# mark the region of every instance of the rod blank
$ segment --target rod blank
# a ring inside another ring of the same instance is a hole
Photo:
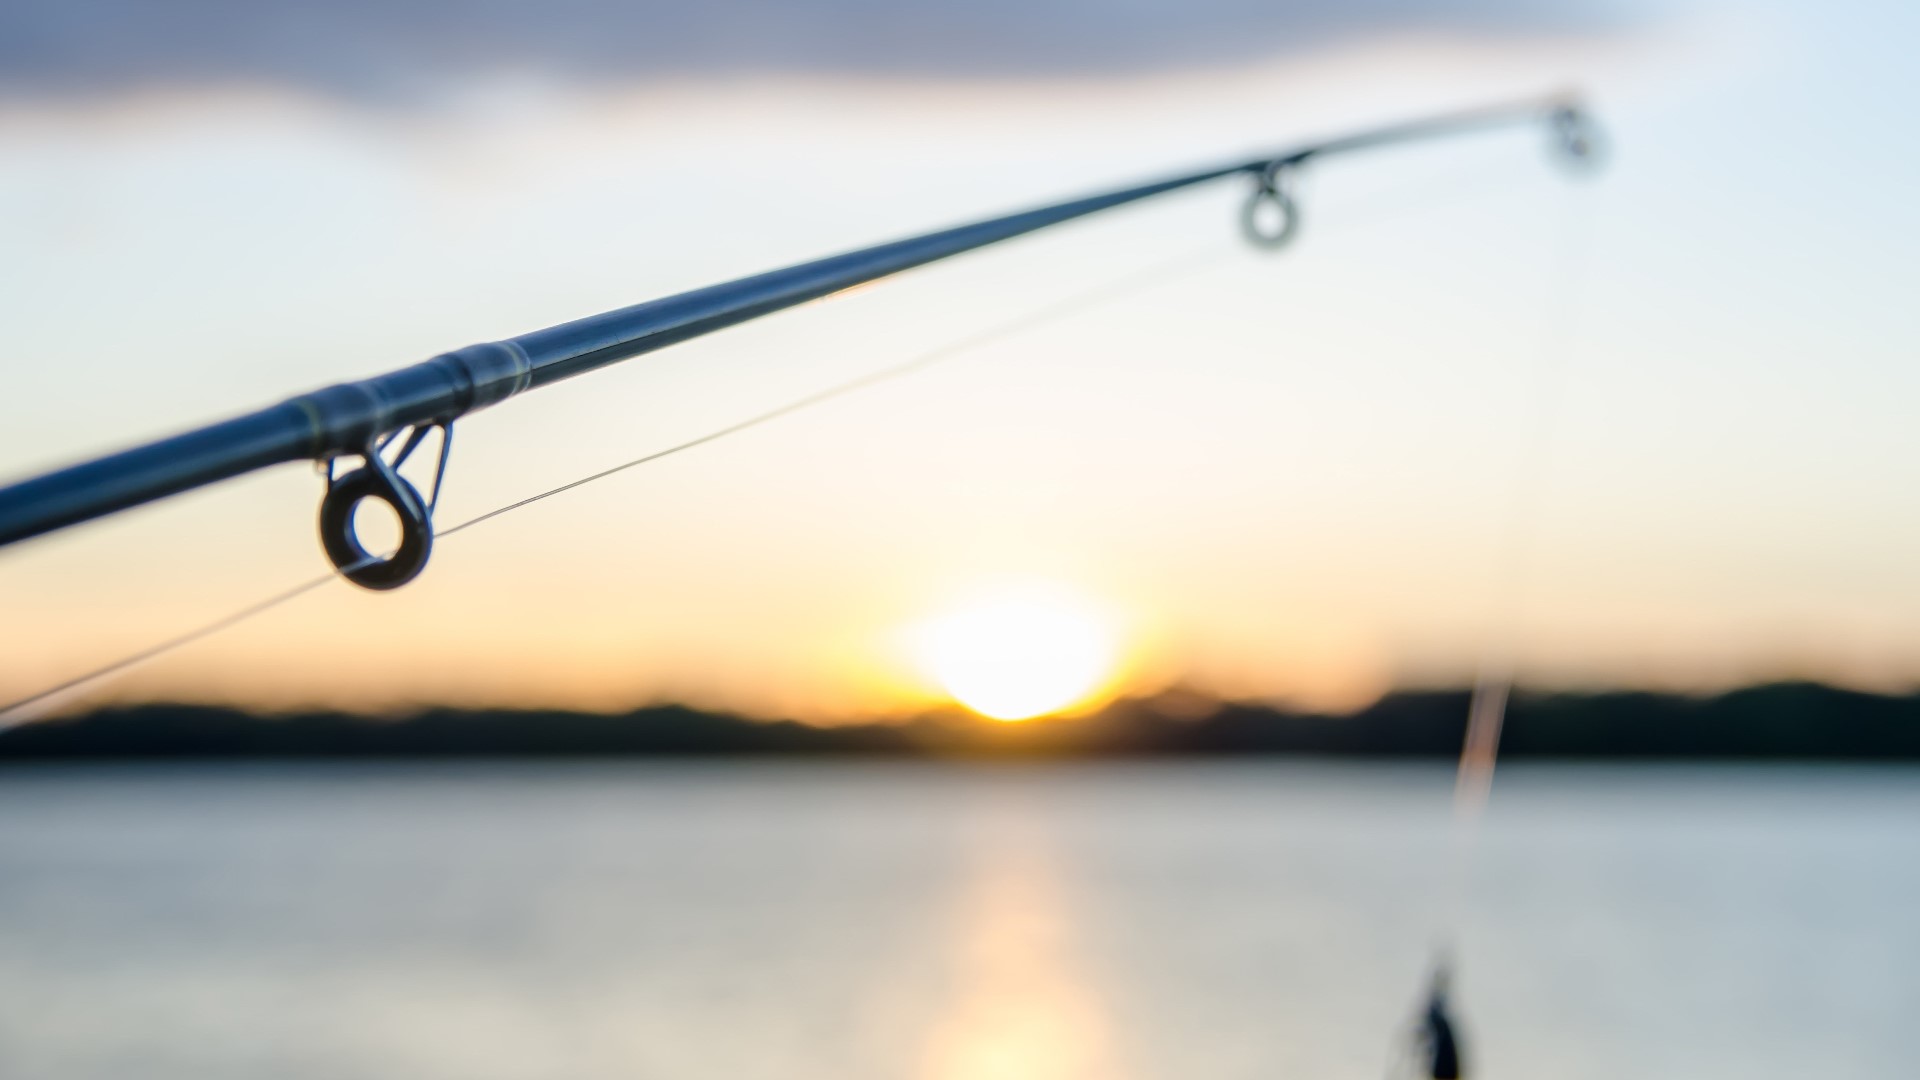
[[[0,546],[276,464],[359,455],[374,469],[378,441],[405,429],[439,425],[517,394],[913,268],[1122,205],[1237,175],[1256,177],[1255,198],[1277,195],[1276,179],[1292,168],[1321,157],[1520,122],[1551,120],[1571,153],[1585,155],[1584,121],[1573,98],[1562,95],[1408,122],[1309,144],[1280,153],[938,231],[662,298],[500,341],[463,348],[399,370],[302,394],[264,409],[0,488]]]

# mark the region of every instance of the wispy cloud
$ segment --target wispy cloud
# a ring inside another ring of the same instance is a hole
[[[684,76],[768,73],[954,77],[1107,75],[1244,62],[1381,34],[1426,33],[1471,36],[1586,34],[1615,30],[1632,17],[1619,0],[1576,0],[1555,4],[1510,0],[1470,0],[1441,4],[1411,0],[1178,0],[1174,3],[1113,0],[658,0],[332,0],[323,4],[256,0],[15,0],[0,6],[0,93],[12,99],[125,96],[155,89],[267,84],[373,105],[429,101],[474,79],[523,74],[564,83],[605,84]]]

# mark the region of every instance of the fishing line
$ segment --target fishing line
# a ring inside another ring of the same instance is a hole
[[[1554,448],[1554,435],[1570,354],[1577,345],[1577,323],[1591,267],[1593,207],[1576,191],[1563,197],[1541,329],[1534,359],[1528,367],[1534,385],[1522,396],[1529,405],[1516,432],[1514,452],[1518,465],[1511,479],[1492,582],[1486,634],[1469,701],[1467,723],[1455,774],[1447,883],[1427,1000],[1394,1073],[1405,1075],[1417,1061],[1423,1076],[1444,1080],[1465,1075],[1456,1024],[1448,1004],[1455,944],[1468,907],[1478,844],[1498,760],[1501,737],[1516,678],[1521,610],[1535,549],[1539,511]]]
[[[630,469],[736,434],[827,401],[919,372],[948,359],[1009,336],[1034,329],[1085,308],[1158,284],[1194,274],[1238,255],[1230,249],[1169,260],[1150,269],[947,344],[905,362],[830,387],[675,446],[660,450],[525,498],[438,531],[444,537],[531,504]]]
[[[1581,193],[1571,192],[1563,199],[1544,318],[1534,362],[1529,367],[1533,385],[1524,396],[1529,402],[1515,440],[1517,467],[1511,481],[1487,621],[1488,628],[1469,706],[1467,727],[1457,768],[1453,802],[1455,885],[1448,925],[1458,927],[1466,902],[1474,848],[1493,782],[1503,727],[1518,668],[1517,643],[1522,626],[1523,606],[1535,556],[1541,508],[1555,447],[1555,436],[1570,355],[1578,345],[1577,324],[1587,286],[1591,257],[1593,209]]]
[[[310,592],[334,580],[337,574],[329,573],[233,611],[212,621],[7,704],[0,708],[0,730],[34,718],[26,711],[41,703],[52,704],[55,699],[99,681],[124,672],[179,648],[239,624]]]
[[[1179,256],[927,351],[911,359],[829,387],[716,430],[493,509],[436,532],[440,539],[568,491],[780,419],[852,393],[913,374],[973,350],[1147,288],[1185,278],[1242,255],[1237,247]],[[313,591],[361,567],[379,563],[385,556],[368,558],[241,607],[204,624],[49,687],[0,706],[0,730],[33,718],[28,711],[53,706],[59,699],[247,621]]]

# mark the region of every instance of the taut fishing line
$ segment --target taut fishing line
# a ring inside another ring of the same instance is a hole
[[[441,539],[562,493],[774,421],[855,392],[926,370],[941,362],[1120,297],[1196,274],[1239,255],[1235,248],[1179,256],[929,350],[907,361],[834,385],[708,433],[501,506],[437,531]],[[372,556],[258,600],[182,633],[1,706],[0,730],[34,718],[66,697],[181,648],[241,624],[344,577],[356,569],[380,563],[385,556]]]
[[[1186,278],[1237,256],[1234,248],[1181,255],[935,348],[906,361],[823,389],[723,428],[504,505],[435,532],[441,539],[537,502],[651,462],[710,443],[872,386],[914,374],[945,360],[1147,288]],[[241,624],[365,567],[378,565],[386,555],[368,557],[265,597],[179,634],[0,706],[0,730],[37,717],[72,695],[184,647]],[[1342,228],[1366,227],[1452,203],[1487,182],[1488,174],[1476,171],[1455,177],[1452,183],[1425,187],[1413,199],[1388,198],[1341,223]]]

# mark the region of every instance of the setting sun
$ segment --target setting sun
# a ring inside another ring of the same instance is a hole
[[[1055,712],[1082,702],[1112,676],[1117,660],[1117,638],[1109,622],[1088,605],[1064,590],[1033,588],[986,597],[930,621],[920,628],[916,643],[921,663],[953,698],[974,711],[997,720],[1021,720]]]

